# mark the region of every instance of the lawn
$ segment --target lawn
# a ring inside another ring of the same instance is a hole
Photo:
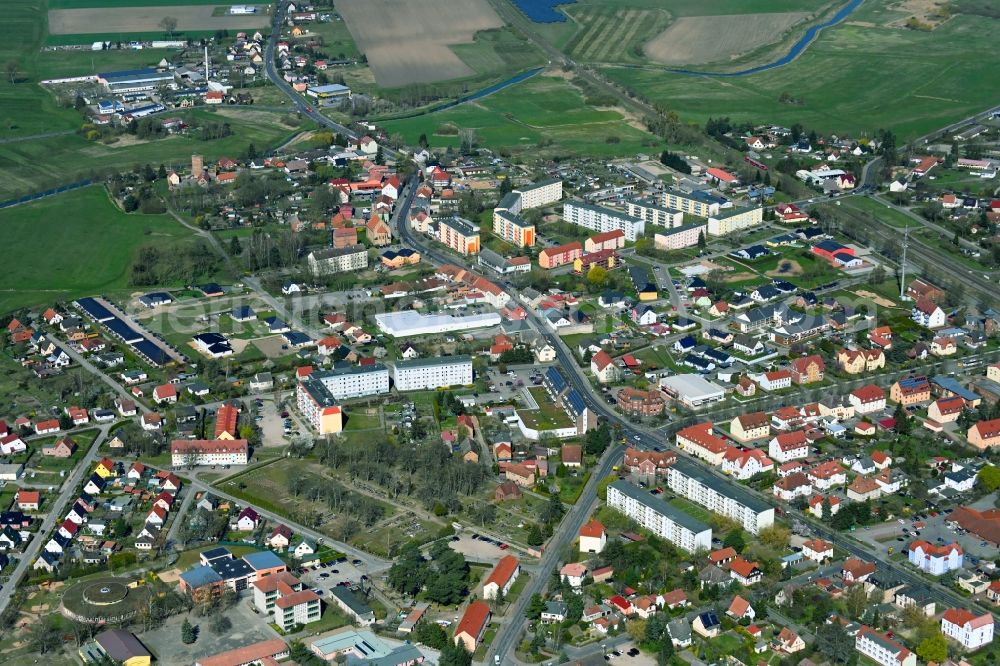
[[[650,100],[659,102],[685,119],[701,124],[710,116],[727,115],[734,121],[791,125],[797,123],[820,132],[836,132],[856,135],[889,126],[902,138],[914,138],[996,104],[990,84],[1000,63],[1000,54],[994,49],[982,50],[982,44],[995,43],[1000,36],[1000,20],[958,15],[928,33],[888,25],[894,21],[906,18],[906,14],[889,8],[895,0],[869,0],[853,13],[848,21],[826,30],[791,64],[748,76],[726,78],[677,74],[660,67],[631,68],[608,66],[601,69],[607,76]],[[792,104],[778,101],[783,92],[800,101]],[[726,65],[735,69],[740,63]]]
[[[161,7],[192,5],[215,5],[226,4],[213,0],[48,0],[48,9],[69,9],[111,7]],[[265,4],[263,3],[249,2],[248,4]]]
[[[902,228],[919,226],[919,222],[900,212],[886,206],[872,199],[865,197],[852,197],[839,201],[844,207],[867,213],[895,227]]]
[[[539,75],[480,100],[466,103],[451,109],[412,118],[382,122],[384,128],[389,134],[400,133],[410,144],[416,144],[420,134],[426,134],[432,147],[459,147],[458,129],[475,129],[479,144],[491,148],[538,153],[540,149],[553,154],[572,155],[587,155],[595,157],[624,156],[655,150],[661,142],[644,131],[630,126],[619,111],[594,109],[585,105],[581,92],[564,79]]]
[[[113,204],[102,187],[92,186],[1,211],[0,216],[6,252],[20,260],[7,262],[7,268],[0,277],[0,312],[6,312],[19,307],[68,299],[127,287],[129,267],[138,248],[146,244],[175,245],[189,237],[190,232],[167,215],[125,214]]]
[[[501,73],[512,75],[544,64],[545,60],[540,51],[519,37],[509,28],[477,32],[473,42],[465,44],[457,44],[450,47],[454,53],[480,76],[496,75]]]
[[[531,421],[530,427],[546,429],[572,427],[572,421],[561,406],[552,401],[545,390],[540,387],[529,387],[528,390],[539,407],[537,410],[521,410],[522,419],[526,417]]]

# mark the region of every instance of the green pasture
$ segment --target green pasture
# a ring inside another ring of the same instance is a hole
[[[126,288],[129,268],[137,248],[149,244],[175,244],[190,236],[187,230],[167,215],[126,214],[114,205],[103,188],[93,186],[0,211],[0,223],[6,251],[17,260],[9,261],[0,279],[0,313],[20,307]]]
[[[485,98],[444,111],[407,119],[382,122],[387,133],[401,133],[407,142],[415,145],[420,134],[425,134],[433,147],[451,146],[456,147],[461,143],[457,129],[475,129],[480,144],[494,149],[523,150],[537,154],[540,149],[562,155],[623,156],[655,150],[660,144],[655,138],[643,131],[630,126],[618,111],[587,108],[580,92],[563,78],[537,76]]]

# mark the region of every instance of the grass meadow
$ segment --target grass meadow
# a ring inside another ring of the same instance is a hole
[[[114,205],[102,187],[92,186],[1,211],[0,218],[6,252],[11,258],[0,278],[0,312],[7,312],[17,308],[125,288],[132,260],[139,246],[155,243],[162,245],[184,242],[191,233],[167,215],[126,214]]]
[[[407,119],[382,122],[383,126],[389,134],[399,132],[410,144],[415,144],[420,134],[426,134],[433,147],[458,146],[460,142],[457,129],[475,129],[481,145],[513,151],[543,151],[561,155],[626,156],[651,150],[660,143],[647,133],[630,125],[619,111],[596,109],[586,106],[580,92],[564,79],[539,75],[485,98],[444,111]]]
[[[903,138],[913,138],[997,104],[991,85],[1000,62],[1000,52],[987,46],[1000,39],[1000,20],[958,14],[929,33],[889,26],[905,16],[888,8],[890,0],[877,0],[863,5],[845,22],[822,32],[800,57],[788,65],[749,76],[726,78],[675,74],[660,68],[602,67],[605,76],[676,112],[684,119],[701,124],[711,116],[729,116],[732,120],[790,125],[798,122],[815,131],[859,134],[890,126]],[[778,97],[787,92],[797,103],[781,103]]]

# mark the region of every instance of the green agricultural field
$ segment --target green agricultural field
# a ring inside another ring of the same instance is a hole
[[[799,58],[785,66],[744,77],[714,77],[674,74],[661,67],[630,68],[606,66],[601,69],[608,77],[679,114],[684,119],[702,124],[709,116],[728,116],[734,120],[789,125],[798,123],[820,132],[863,133],[889,126],[904,138],[913,138],[997,104],[991,85],[1000,64],[1000,51],[981,48],[1000,39],[1000,19],[957,15],[930,32],[915,31],[896,26],[907,15],[888,9],[892,0],[869,0],[842,24],[824,30]],[[779,99],[786,92],[795,102],[781,103]]]
[[[661,143],[645,131],[631,127],[619,111],[594,109],[586,106],[580,91],[564,79],[539,75],[485,98],[444,111],[406,119],[382,122],[387,133],[400,133],[408,143],[415,144],[420,134],[426,134],[432,147],[455,146],[460,144],[458,129],[475,129],[480,144],[495,149],[538,152],[540,148],[552,154],[567,155],[587,155],[596,157],[623,156],[658,150]]]
[[[192,5],[228,5],[233,3],[221,2],[217,0],[47,0],[48,9],[65,9],[131,7],[162,7]],[[270,3],[255,1],[242,4],[264,5]]]
[[[191,233],[167,215],[125,214],[112,203],[103,188],[94,186],[0,211],[0,220],[6,251],[18,260],[9,261],[0,279],[0,312],[7,312],[17,308],[125,288],[132,259],[139,247],[155,242],[160,245],[181,243]]]
[[[519,37],[508,28],[485,31],[477,33],[472,43],[452,45],[451,50],[480,76],[512,75],[545,64],[545,59],[541,52],[532,45]]]

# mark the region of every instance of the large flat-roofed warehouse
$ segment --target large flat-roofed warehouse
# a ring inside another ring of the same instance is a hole
[[[725,389],[705,379],[699,374],[680,374],[660,379],[660,388],[672,398],[679,401],[689,408],[693,408],[723,400],[725,396]]]
[[[412,310],[398,312],[377,314],[375,318],[378,328],[384,332],[395,337],[405,337],[417,335],[425,335],[440,334],[501,325],[501,317],[495,313],[489,313],[461,316],[421,314]]]
[[[120,93],[155,90],[160,87],[166,86],[175,87],[173,72],[167,71],[162,71],[152,68],[127,70],[112,72],[97,73],[98,82],[105,86],[108,91]]]

